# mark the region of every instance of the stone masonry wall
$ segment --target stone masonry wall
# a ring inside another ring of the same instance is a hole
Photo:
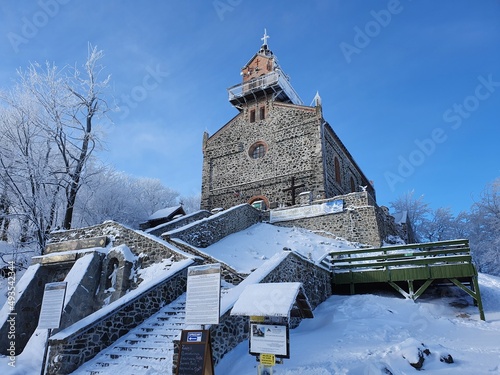
[[[253,197],[264,196],[271,203],[284,204],[290,200],[290,194],[282,191],[290,185],[291,176],[295,177],[297,183],[305,183],[308,190],[321,192],[323,188],[321,161],[320,135],[319,128],[321,120],[315,108],[266,101],[266,118],[250,122],[249,113],[254,108],[249,106],[212,136],[205,141],[204,148],[204,157],[202,183],[202,208],[209,209],[220,207],[226,208],[250,201]],[[265,156],[256,159],[251,157],[252,147],[259,142],[265,146]],[[255,105],[262,106],[262,101]]]
[[[91,320],[93,315],[86,318],[91,321],[88,325],[82,327],[73,333],[65,335],[65,329],[49,339],[50,350],[48,356],[48,366],[47,375],[54,375],[69,374],[135,327],[139,325],[166,304],[169,304],[185,292],[187,279],[187,267],[169,278],[145,291],[140,295],[101,317],[99,311],[95,313],[95,320]]]
[[[315,264],[298,253],[290,252],[290,255],[277,267],[264,278],[261,283],[296,282],[302,282],[304,290],[310,304],[313,309],[332,295],[331,273],[326,269]]]
[[[55,277],[54,272],[51,272],[50,267],[40,267],[36,265],[30,265],[29,272],[36,268],[34,276],[26,286],[21,296],[17,300],[13,312],[17,314],[15,317],[16,331],[16,343],[15,347],[16,355],[19,355],[24,349],[27,343],[37,326],[41,307],[45,284],[51,282],[62,280]],[[5,315],[5,320],[1,322],[0,334],[2,338],[0,341],[0,354],[5,355],[9,355],[9,350],[10,340],[7,339],[9,333],[10,325],[7,319],[12,317]],[[59,271],[65,276],[71,266]],[[56,276],[61,276],[61,273]]]
[[[359,192],[335,197],[334,199],[344,199],[344,209],[342,212],[326,214],[320,216],[308,217],[293,220],[276,222],[274,225],[289,227],[300,227],[315,231],[319,231],[326,232],[353,242],[357,242],[375,247],[379,247],[388,234],[396,234],[390,233],[390,228],[386,228],[385,223],[385,217],[383,211],[375,204],[372,196],[366,192]]]
[[[151,229],[145,231],[160,238],[163,233],[167,232],[172,231],[196,221],[206,218],[212,215],[209,211],[204,210],[200,210],[192,214],[189,214],[173,220],[169,222]]]
[[[210,264],[221,263],[221,278],[225,281],[231,284],[236,285],[242,282],[247,275],[241,274],[228,265],[223,263],[216,259],[206,254],[201,252],[195,248],[184,242],[179,241],[175,239],[168,239],[169,242],[178,248],[183,250],[198,257],[198,264]]]
[[[182,240],[193,246],[203,248],[207,247],[225,237],[231,234],[245,229],[261,221],[261,211],[258,210],[247,204],[243,204],[221,212],[201,221],[189,226],[163,234],[163,239],[174,238]]]
[[[323,128],[324,158],[326,174],[326,197],[329,198],[339,195],[362,191],[360,186],[365,186],[370,195],[375,196],[375,191],[372,185],[358,166],[354,159],[333,130],[329,124],[325,123]],[[337,158],[339,165],[339,176],[335,167],[335,158]]]
[[[323,119],[321,106],[310,107],[263,100],[242,107],[242,112],[210,137],[205,133],[203,148],[202,200],[201,205],[203,209],[226,208],[243,203],[250,203],[260,198],[271,208],[291,205],[291,193],[283,190],[289,187],[294,176],[296,185],[304,185],[295,192],[310,191],[314,199],[330,198],[334,196],[360,190],[360,186],[366,186],[371,195],[375,196],[374,188],[365,176],[347,149],[333,130]],[[264,104],[267,117],[251,122],[249,113],[253,110],[257,112]],[[258,144],[264,145],[265,154],[257,159],[251,156],[253,147]],[[338,170],[334,165],[338,159]]]
[[[146,267],[152,264],[160,262],[164,259],[172,257],[173,262],[185,259],[184,255],[172,249],[165,243],[159,239],[140,231],[134,230],[112,221],[107,221],[101,224],[89,227],[51,233],[50,242],[54,243],[85,238],[91,238],[106,235],[112,239],[112,246],[126,245],[136,256],[141,256],[142,267]]]

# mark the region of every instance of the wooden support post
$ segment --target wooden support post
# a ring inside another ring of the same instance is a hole
[[[434,280],[432,279],[427,279],[423,285],[415,292],[414,296],[414,300],[418,299],[425,291],[430,285]]]
[[[350,278],[350,294],[353,295],[355,294],[355,287],[354,278],[354,274],[352,270],[349,270]]]
[[[457,279],[453,278],[450,279],[453,283],[468,294],[477,302],[481,320],[485,320],[485,317],[481,298],[479,288],[477,277],[478,276],[473,276],[471,282],[475,291],[472,290],[468,288],[462,283]]]
[[[478,276],[473,276],[472,279],[473,285],[475,292],[476,296],[476,300],[478,307],[480,315],[480,319],[484,321],[485,321],[485,316],[483,307],[482,300],[480,292],[478,280]]]
[[[407,299],[411,299],[410,295],[403,289],[398,285],[392,281],[388,281],[388,283],[402,295]]]
[[[413,280],[407,280],[408,286],[408,291],[409,297],[413,300],[417,299],[415,298],[414,297],[414,293]]]

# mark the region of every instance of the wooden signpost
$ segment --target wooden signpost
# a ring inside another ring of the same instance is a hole
[[[183,330],[181,336],[178,361],[177,375],[214,375],[214,370],[209,330]]]

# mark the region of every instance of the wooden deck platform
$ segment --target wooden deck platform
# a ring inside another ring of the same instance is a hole
[[[478,306],[481,320],[485,320],[478,282],[478,275],[475,267],[472,262],[468,240],[447,241],[383,247],[331,252],[322,259],[321,263],[332,271],[332,286],[349,285],[351,294],[355,293],[357,284],[380,283],[388,283],[406,298],[416,300],[433,283],[449,281],[469,294]],[[400,284],[407,285],[407,290]],[[417,291],[414,286],[418,285]]]

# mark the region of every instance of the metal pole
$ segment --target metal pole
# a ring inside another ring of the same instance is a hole
[[[45,373],[45,369],[47,357],[48,351],[49,342],[49,338],[51,335],[51,333],[52,329],[48,329],[47,339],[46,340],[44,352],[40,375],[44,375]]]

